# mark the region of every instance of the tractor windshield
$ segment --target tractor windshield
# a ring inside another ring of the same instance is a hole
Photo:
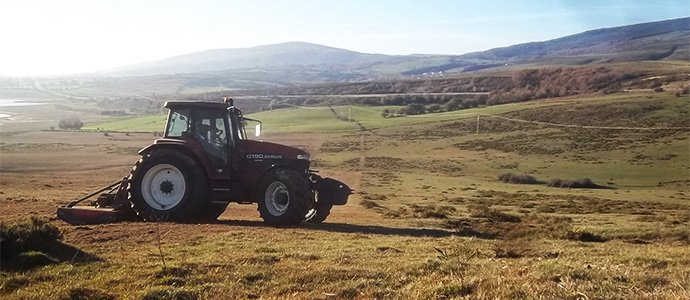
[[[178,138],[183,136],[188,130],[190,126],[189,122],[190,118],[190,109],[179,109],[181,110],[170,111],[166,128],[165,137],[174,138]]]
[[[233,124],[233,136],[235,133],[240,140],[245,140],[249,139],[246,131],[247,123],[252,122],[257,123],[255,127],[255,135],[256,137],[260,136],[261,132],[261,127],[262,123],[260,120],[244,117],[239,109],[232,107],[228,111],[229,124]]]

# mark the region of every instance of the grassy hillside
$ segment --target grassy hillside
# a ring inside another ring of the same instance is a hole
[[[404,117],[382,117],[382,110],[397,110],[400,106],[382,106],[378,107],[348,106],[295,108],[261,112],[247,115],[263,122],[265,135],[270,136],[286,133],[320,133],[353,134],[362,131],[375,140],[374,144],[410,143],[404,147],[407,151],[419,151],[418,156],[428,152],[430,146],[441,156],[469,153],[491,157],[492,165],[509,167],[490,170],[484,162],[466,163],[467,167],[477,169],[470,176],[487,179],[496,176],[501,172],[522,172],[530,174],[543,174],[543,179],[589,177],[600,183],[612,182],[620,186],[652,186],[682,179],[687,175],[687,168],[682,167],[688,159],[686,134],[690,125],[686,98],[662,93],[658,94],[627,94],[518,103]],[[159,115],[88,125],[86,130],[127,131],[163,131],[165,115]],[[344,162],[347,158],[338,153],[333,158]],[[649,176],[655,178],[653,182],[648,182]],[[520,160],[519,164],[513,164],[516,159]],[[382,150],[381,155],[389,150]]]
[[[589,62],[596,61],[598,56],[609,54],[618,54],[618,57],[611,57],[607,61],[625,61],[658,60],[667,58],[689,60],[687,43],[683,42],[687,40],[690,33],[690,18],[675,19],[610,28],[597,29],[547,41],[521,44],[464,55],[461,57],[480,59],[509,61],[553,57],[579,56],[590,60]]]
[[[137,117],[120,120],[87,125],[81,129],[84,130],[117,131],[122,132],[164,132],[166,124],[165,123],[167,115],[153,115],[151,116]]]

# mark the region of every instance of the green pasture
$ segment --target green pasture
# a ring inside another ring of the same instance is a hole
[[[102,123],[90,124],[82,128],[82,130],[91,130],[131,132],[155,132],[153,131],[163,132],[165,128],[165,123],[167,115],[151,115],[149,116],[138,117],[106,122]]]

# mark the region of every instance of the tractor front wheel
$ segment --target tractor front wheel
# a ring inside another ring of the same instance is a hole
[[[129,194],[132,207],[141,218],[148,221],[184,221],[192,219],[200,210],[207,197],[207,188],[206,176],[203,171],[193,159],[182,152],[170,149],[159,149],[145,155],[136,163],[129,177]]]
[[[316,196],[316,201],[313,206],[308,212],[305,219],[309,223],[320,223],[324,222],[327,217],[328,217],[333,206],[332,204],[328,204],[323,202],[319,202],[318,193],[317,191]]]
[[[268,172],[259,186],[261,186],[257,194],[258,209],[261,217],[265,222],[271,225],[293,225],[301,223],[304,220],[310,205],[312,201],[312,197],[308,182],[305,177],[301,176],[296,171],[285,169],[278,169]]]

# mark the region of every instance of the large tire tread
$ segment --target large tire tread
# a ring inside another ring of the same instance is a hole
[[[131,171],[128,180],[128,189],[129,199],[133,209],[139,217],[147,221],[153,221],[164,222],[169,221],[182,222],[194,219],[208,200],[208,192],[206,174],[194,159],[185,153],[171,149],[159,149],[144,155],[135,165]],[[187,186],[184,197],[181,202],[171,209],[163,211],[154,208],[147,204],[141,193],[141,185],[142,179],[147,170],[159,164],[172,164],[179,169],[183,174]]]
[[[299,175],[296,171],[288,169],[277,169],[268,172],[259,185],[259,189],[257,192],[257,198],[258,208],[261,217],[265,223],[272,225],[296,225],[304,221],[306,215],[313,201],[313,196],[311,192],[309,183],[305,177]],[[287,186],[290,196],[290,202],[286,212],[279,216],[275,216],[270,213],[266,207],[265,193],[268,186],[275,181],[280,181]]]
[[[309,218],[305,221],[308,223],[314,223],[316,224],[323,223],[330,214],[331,208],[332,210],[333,205],[329,204],[319,203],[318,200],[318,195],[317,197],[317,201],[314,205],[313,209],[315,210],[314,214]]]

